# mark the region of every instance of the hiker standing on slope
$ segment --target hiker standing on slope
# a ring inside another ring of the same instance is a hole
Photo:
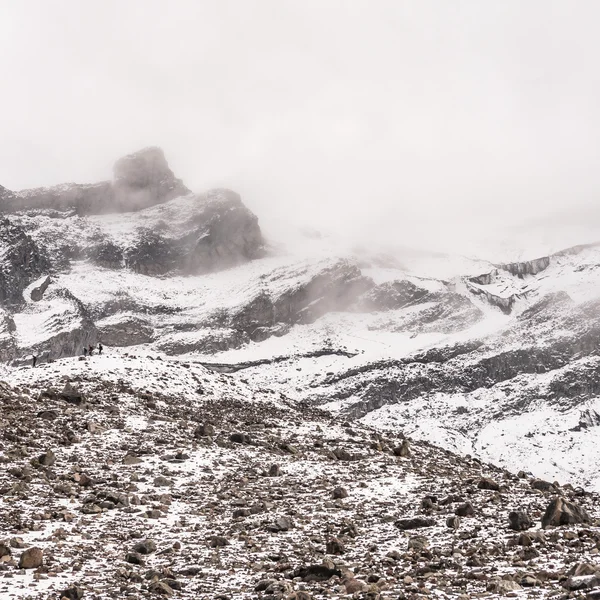
[[[98,354],[101,355],[103,350],[103,346],[99,341],[98,346]]]
[[[32,355],[32,368],[36,366],[37,360],[37,355]]]

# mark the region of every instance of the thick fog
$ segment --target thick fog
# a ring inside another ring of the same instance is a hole
[[[72,181],[85,182],[109,178],[113,159],[147,145],[161,145],[174,172],[196,191],[220,185],[236,189],[265,224],[311,225],[351,237],[465,250],[470,242],[507,243],[513,234],[525,253],[537,237],[550,248],[594,239],[598,212],[600,137],[599,3],[594,0],[561,1],[331,0],[85,0],[0,0],[0,59],[3,87],[0,97],[0,184],[15,189]]]

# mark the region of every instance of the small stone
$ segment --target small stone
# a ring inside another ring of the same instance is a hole
[[[410,538],[408,544],[408,549],[412,549],[420,552],[426,549],[429,544],[427,538],[420,536],[415,536]]]
[[[399,457],[408,458],[411,456],[410,445],[408,440],[404,439],[400,446],[394,448],[393,451],[394,455]]]
[[[470,517],[475,515],[475,511],[473,505],[469,502],[465,502],[457,507],[455,510],[455,515],[462,517]]]
[[[349,495],[347,491],[344,487],[337,487],[333,490],[332,497],[335,499],[343,499],[348,497]]]
[[[39,456],[38,460],[40,465],[48,467],[53,465],[56,461],[56,456],[52,450],[49,450],[43,454]]]
[[[194,437],[198,438],[203,437],[213,437],[215,434],[215,430],[214,426],[208,423],[203,423],[198,426],[194,431]]]
[[[268,474],[269,477],[279,477],[281,474],[281,470],[279,466],[280,465],[274,464],[270,467]]]
[[[153,482],[154,486],[159,487],[167,487],[173,485],[173,482],[169,479],[163,476],[159,476],[155,478]]]
[[[228,540],[224,537],[220,536],[211,536],[209,539],[209,543],[210,547],[216,548],[217,547],[224,547],[228,545],[229,544]]]
[[[332,538],[326,542],[326,553],[333,555],[342,555],[345,551],[345,546],[342,541],[337,538]]]
[[[420,517],[416,517],[412,518],[405,518],[397,520],[394,524],[399,530],[405,531],[419,528],[435,526],[436,524],[435,520],[430,518]]]
[[[83,590],[76,585],[73,585],[61,592],[61,600],[65,599],[68,600],[80,600],[83,598],[84,594]]]
[[[136,552],[131,552],[126,555],[125,559],[127,563],[138,565],[144,565],[144,560],[141,554],[140,554]]]
[[[157,547],[156,543],[152,539],[147,539],[137,543],[133,547],[133,552],[143,555],[147,555],[152,553],[156,551]]]

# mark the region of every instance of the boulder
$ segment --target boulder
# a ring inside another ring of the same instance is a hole
[[[31,569],[40,567],[43,563],[43,550],[37,547],[33,547],[24,551],[21,555],[19,559],[19,568],[24,569]]]
[[[508,514],[509,526],[510,528],[516,531],[523,531],[533,527],[534,523],[527,513],[523,511],[513,511]]]
[[[405,518],[395,521],[394,526],[401,530],[405,531],[419,528],[435,526],[436,524],[435,520],[430,518],[420,517],[415,517],[411,518]]]
[[[37,286],[32,289],[30,296],[32,301],[37,302],[42,300],[44,294],[47,289],[51,283],[51,279],[50,276],[46,276],[44,280]]]
[[[551,526],[561,526],[582,523],[591,523],[591,518],[585,509],[574,503],[568,501],[561,497],[555,497],[548,506],[542,518],[542,527],[545,528]]]

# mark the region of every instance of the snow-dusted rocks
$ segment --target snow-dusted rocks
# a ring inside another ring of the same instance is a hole
[[[482,596],[495,597],[533,586],[538,598],[556,597],[568,590],[598,588],[594,559],[598,537],[598,494],[560,487],[560,497],[588,512],[592,523],[570,523],[541,532],[539,522],[549,497],[531,487],[531,480],[413,439],[410,456],[396,456],[394,450],[403,440],[398,433],[381,433],[360,423],[346,423],[314,407],[300,404],[246,381],[244,374],[226,375],[211,372],[196,363],[165,359],[153,354],[118,352],[84,359],[66,358],[35,368],[6,371],[7,383],[0,383],[0,423],[2,434],[0,492],[8,508],[0,512],[0,555],[0,595],[45,600],[69,592],[68,598],[157,597],[266,599],[272,597],[321,600],[346,598],[350,592],[381,600],[410,595],[445,599]],[[516,506],[532,515],[539,526],[526,532],[510,531],[507,517]],[[38,548],[43,561],[19,569],[19,556]],[[488,480],[499,483],[500,491],[478,483]],[[39,460],[52,447],[53,461]],[[278,464],[277,476],[269,476],[273,464]],[[71,384],[61,393],[66,378]]]

